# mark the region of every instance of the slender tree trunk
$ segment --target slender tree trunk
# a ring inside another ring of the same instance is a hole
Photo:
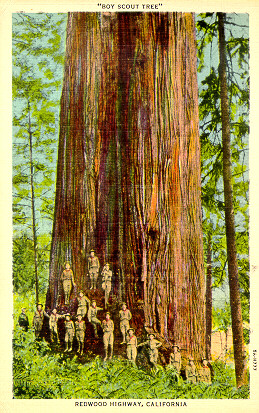
[[[223,160],[223,176],[224,188],[225,210],[226,237],[227,241],[228,273],[229,280],[230,298],[233,338],[234,352],[236,381],[237,387],[241,387],[245,382],[246,373],[244,351],[243,327],[241,301],[239,289],[238,268],[235,235],[235,224],[234,219],[233,196],[231,162],[230,123],[228,94],[226,72],[226,52],[224,26],[225,13],[218,13],[219,50],[220,66],[219,65],[220,85],[221,108],[222,126]]]
[[[212,322],[212,261],[211,240],[211,236],[209,233],[208,239],[207,260],[206,286],[206,357],[208,360],[211,359],[211,344]]]
[[[193,15],[188,13],[71,13],[68,18],[66,58],[60,120],[61,118],[54,225],[51,255],[49,293],[46,301],[51,307],[57,302],[59,279],[62,269],[62,262],[66,257],[71,260],[76,282],[80,288],[85,288],[86,258],[90,247],[94,247],[102,265],[108,260],[112,265],[113,273],[118,273],[121,284],[119,288],[119,297],[125,299],[132,310],[136,309],[136,303],[143,299],[144,317],[143,324],[167,340],[176,342],[194,355],[205,354],[205,288],[201,223],[200,158],[195,28]]]
[[[31,200],[32,222],[33,239],[34,257],[35,284],[36,304],[36,306],[39,301],[39,295],[38,274],[38,261],[37,250],[38,252],[37,243],[36,225],[35,210],[35,202],[34,189],[33,168],[33,155],[32,134],[31,127],[30,108],[29,101],[28,103],[29,125],[28,133],[29,135],[29,142],[30,164],[30,178]]]

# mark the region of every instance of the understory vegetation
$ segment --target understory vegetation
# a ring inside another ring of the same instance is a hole
[[[177,381],[176,377],[168,370],[159,366],[157,371],[147,370],[143,367],[131,365],[127,360],[115,356],[110,362],[104,362],[100,357],[88,352],[83,362],[75,353],[67,355],[62,352],[58,353],[53,350],[46,341],[36,341],[32,328],[26,333],[17,326],[16,317],[13,339],[13,393],[15,399],[68,399],[72,398],[81,399],[89,398],[100,399],[205,399],[226,399],[249,398],[249,386],[244,386],[240,389],[236,389],[234,369],[223,362],[213,362],[214,378],[212,384],[208,385],[204,383],[190,384],[181,378]],[[33,297],[15,297],[16,316],[21,302],[26,303],[29,307]],[[31,326],[32,313],[28,310],[29,319]]]

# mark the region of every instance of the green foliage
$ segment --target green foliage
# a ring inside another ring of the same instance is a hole
[[[32,238],[33,229],[32,214],[32,197],[35,207],[36,224],[36,245],[40,288],[45,289],[50,241],[50,235],[54,211],[54,193],[57,145],[58,135],[59,101],[63,71],[64,45],[64,38],[66,15],[41,13],[35,14],[18,13],[13,15],[13,190],[14,262],[13,270],[14,284],[14,290],[20,292],[33,288],[35,278],[33,245]],[[41,238],[45,235],[48,239],[44,245]],[[34,190],[34,198],[31,194]]]
[[[25,333],[19,330],[14,333],[14,354],[13,370],[14,382],[14,398],[39,398],[68,399],[72,398],[83,399],[127,399],[131,398],[136,399],[183,399],[218,398],[222,399],[237,398],[249,398],[248,386],[241,390],[235,390],[233,370],[222,365],[215,364],[216,379],[211,386],[203,383],[197,384],[187,383],[181,379],[177,382],[172,380],[170,371],[159,368],[157,372],[153,371],[149,373],[123,360],[116,358],[106,364],[98,357],[84,364],[80,364],[76,355],[71,359],[61,354],[53,354],[45,342],[35,342],[32,331]]]
[[[66,15],[41,13],[35,14],[28,14],[13,14],[13,147],[13,208],[14,230],[20,232],[24,230],[21,224],[31,228],[31,168],[30,155],[32,155],[32,164],[33,170],[32,174],[36,203],[38,226],[37,230],[41,233],[44,226],[51,228],[48,222],[53,218],[56,151],[57,149],[58,131],[59,101],[63,71],[64,45],[64,36]],[[32,138],[32,147],[30,152],[29,138],[30,134]]]
[[[26,399],[35,398],[68,399],[72,398],[81,399],[93,398],[98,399],[111,399],[115,398],[122,399],[147,399],[160,398],[165,399],[234,398],[249,398],[249,390],[247,386],[238,391],[235,387],[234,369],[219,362],[213,363],[214,380],[211,386],[203,383],[195,384],[186,383],[181,377],[177,381],[171,371],[158,366],[158,370],[146,370],[144,366],[135,366],[126,360],[115,356],[110,362],[104,362],[99,356],[95,357],[89,352],[86,356],[84,364],[76,355],[67,356],[63,353],[55,353],[45,341],[36,342],[32,328],[26,333],[20,329],[17,322],[21,307],[26,307],[30,325],[32,325],[33,311],[35,307],[34,298],[31,294],[23,295],[17,293],[14,297],[14,324],[13,347],[13,390],[15,398]]]
[[[230,306],[226,304],[224,307],[225,308],[221,308],[213,309],[213,313],[212,317],[213,321],[213,329],[216,330],[227,332],[229,328],[231,325],[231,319]]]
[[[213,285],[214,289],[223,285],[226,278],[227,265],[223,187],[223,169],[222,152],[221,119],[218,61],[218,42],[217,35],[218,23],[215,13],[204,13],[197,16],[196,22],[198,49],[198,67],[200,83],[199,90],[199,105],[201,149],[203,225],[205,253],[206,254],[208,240],[211,236]],[[249,130],[248,123],[249,93],[248,70],[248,31],[246,27],[241,27],[240,22],[244,16],[231,14],[227,14],[227,19],[225,24],[227,45],[227,69],[230,110],[231,136],[232,165],[234,208],[236,224],[236,238],[239,272],[242,300],[243,318],[249,321],[249,302],[248,223],[248,137]]]
[[[25,232],[21,236],[17,235],[13,238],[13,284],[15,292],[24,294],[34,289],[35,272],[34,261],[33,240]],[[46,234],[38,235],[38,269],[39,277],[40,293],[46,291],[48,280],[48,263],[51,240],[51,236]]]
[[[214,364],[216,378],[211,386],[203,383],[191,384],[186,382],[180,378],[177,382],[172,379],[170,371],[159,367],[157,372],[153,371],[149,373],[124,360],[115,357],[112,361],[105,363],[98,357],[84,364],[79,363],[77,356],[70,358],[61,354],[53,354],[44,341],[35,342],[32,330],[27,333],[17,329],[14,334],[13,348],[14,352],[13,368],[14,386],[14,398],[51,398],[55,399],[64,398],[69,398],[85,399],[89,398],[100,399],[126,399],[130,398],[137,399],[149,399],[158,398],[165,399],[236,398],[249,398],[249,390],[247,386],[240,391],[234,388],[234,373],[232,369],[218,363]]]

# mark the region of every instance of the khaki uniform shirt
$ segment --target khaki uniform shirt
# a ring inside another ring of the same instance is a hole
[[[75,322],[75,326],[76,332],[85,332],[86,329],[85,322],[84,320],[80,320],[82,321],[77,321]]]
[[[211,372],[209,367],[207,366],[202,366],[198,371],[198,379],[200,382],[211,383]]]
[[[104,268],[101,274],[102,276],[102,282],[111,282],[112,276],[112,271],[105,268]]]
[[[77,297],[78,303],[78,308],[83,307],[87,308],[88,304],[90,307],[90,300],[85,296],[79,297],[81,296]]]
[[[102,324],[103,332],[106,333],[110,333],[114,331],[114,324],[112,320],[110,318],[107,322],[107,320],[103,320]]]
[[[88,268],[89,272],[91,270],[95,272],[97,272],[99,269],[100,265],[99,260],[97,256],[91,257],[91,255],[88,259]]]
[[[181,369],[181,355],[179,351],[176,353],[172,353],[170,354],[169,365],[170,367],[174,367],[177,371],[179,373]]]
[[[132,337],[128,336],[126,338],[126,342],[127,346],[137,347],[137,338],[134,334]]]
[[[97,317],[97,312],[102,309],[101,308],[96,306],[97,307],[90,306],[88,312],[88,314],[87,314],[89,322],[90,322],[94,321]]]
[[[33,325],[36,330],[38,329],[41,330],[43,324],[44,318],[44,316],[47,316],[49,319],[49,315],[43,310],[40,311],[36,310],[33,319]]]
[[[187,380],[193,383],[196,383],[197,381],[197,373],[195,365],[190,365],[189,363],[186,367],[186,376]]]
[[[112,272],[111,270],[106,270],[108,269],[104,268],[101,274],[102,276],[102,289],[105,290],[111,290],[111,286]]]
[[[50,329],[54,329],[58,327],[57,326],[58,319],[63,318],[64,318],[64,315],[56,314],[54,314],[52,313],[49,318],[49,325]]]
[[[75,330],[73,321],[69,320],[71,321],[65,321],[65,326],[66,332],[65,337],[65,341],[72,341],[75,334]]]
[[[67,270],[66,269],[62,272],[61,279],[62,283],[64,281],[71,281],[74,286],[75,281],[74,283],[74,278],[73,271],[71,269]]]
[[[120,327],[124,327],[123,326],[129,327],[129,320],[131,320],[132,316],[132,315],[129,309],[125,309],[127,310],[120,310],[119,313],[120,323]]]

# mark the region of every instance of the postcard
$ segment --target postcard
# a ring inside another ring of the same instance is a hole
[[[257,215],[257,117],[258,11],[255,2],[218,4],[214,2],[119,2],[110,2],[14,3],[1,5],[2,98],[1,203],[2,220],[1,257],[3,268],[1,280],[2,350],[2,386],[0,400],[3,411],[69,411],[81,408],[85,411],[162,409],[168,412],[179,408],[194,411],[225,409],[258,411],[258,336],[257,305],[258,300]]]

